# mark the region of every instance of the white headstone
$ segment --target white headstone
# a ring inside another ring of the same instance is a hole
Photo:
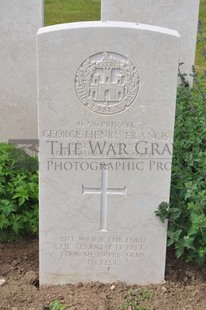
[[[200,0],[101,0],[102,6],[102,10],[101,14],[102,20],[126,21],[133,22],[138,22],[174,29],[178,31],[181,37],[180,44],[180,53],[179,62],[184,64],[180,66],[181,74],[187,74],[186,79],[192,85],[193,78],[189,75],[192,74],[192,67],[195,62],[195,56],[196,42],[199,8],[199,4]]]
[[[173,134],[175,110],[177,75],[177,62],[179,50],[179,36],[176,31],[151,26],[120,22],[90,22],[60,25],[44,28],[38,31],[38,61],[40,158],[40,284],[58,284],[97,281],[105,282],[124,281],[129,284],[160,283],[164,278],[167,228],[154,214],[160,203],[169,200]]]
[[[43,24],[43,0],[0,0],[0,141],[6,141],[9,139],[37,139],[38,136],[37,131],[37,71],[36,58],[36,34],[38,30]]]

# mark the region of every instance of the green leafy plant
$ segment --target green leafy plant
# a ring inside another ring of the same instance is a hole
[[[55,300],[51,302],[50,306],[50,310],[66,310],[67,306],[66,304],[62,304],[59,300]]]
[[[145,301],[151,300],[152,299],[154,295],[153,291],[146,288],[142,289],[129,289],[126,296],[125,295],[125,299],[123,302],[120,306],[120,310],[152,310],[152,308],[145,306],[142,303]]]
[[[36,158],[32,158],[23,151],[14,147],[15,146],[4,143],[0,143],[0,148],[0,241],[11,241],[18,240],[31,235],[36,235],[38,231],[38,161]]]
[[[163,223],[167,219],[169,223],[168,228],[168,246],[174,246],[178,258],[184,255],[188,262],[195,262],[201,266],[206,260],[206,81],[205,77],[199,77],[193,68],[194,83],[194,87],[190,89],[187,87],[182,87],[178,89],[176,118],[174,147],[171,192],[170,199],[170,204],[162,203],[159,207],[156,213]]]

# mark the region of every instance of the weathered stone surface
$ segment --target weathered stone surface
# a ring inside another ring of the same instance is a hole
[[[36,34],[38,30],[43,24],[43,0],[0,0],[0,69],[0,132],[0,141],[6,141],[9,139],[37,139],[37,88],[36,49]]]
[[[175,109],[177,76],[177,62],[179,50],[179,36],[176,31],[151,26],[120,22],[90,22],[59,25],[41,29],[38,33],[38,74],[39,96],[40,171],[40,284],[58,284],[96,281],[105,282],[124,281],[129,284],[139,284],[160,283],[164,278],[167,227],[153,214],[161,202],[169,200],[172,149]]]

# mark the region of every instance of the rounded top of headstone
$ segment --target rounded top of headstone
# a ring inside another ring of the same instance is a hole
[[[136,23],[130,22],[110,21],[92,21],[90,22],[80,22],[61,24],[54,25],[46,27],[40,28],[37,34],[39,35],[44,34],[49,32],[53,32],[57,31],[74,29],[89,28],[98,28],[102,27],[109,28],[119,28],[139,30],[152,32],[156,32],[160,33],[177,37],[180,37],[179,33],[175,30],[170,29],[151,25]]]

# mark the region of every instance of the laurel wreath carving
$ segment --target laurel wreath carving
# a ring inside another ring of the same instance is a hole
[[[122,73],[125,77],[126,81],[126,83],[128,86],[128,91],[127,96],[131,99],[129,104],[126,105],[130,105],[131,103],[135,98],[139,90],[139,85],[140,81],[138,72],[136,68],[130,60],[128,60],[127,63],[125,63],[123,64]]]
[[[76,76],[76,89],[81,99],[86,106],[88,104],[89,94],[89,87],[92,81],[92,77],[95,71],[96,67],[96,65],[94,61],[90,61],[88,58],[82,65],[79,69]]]

